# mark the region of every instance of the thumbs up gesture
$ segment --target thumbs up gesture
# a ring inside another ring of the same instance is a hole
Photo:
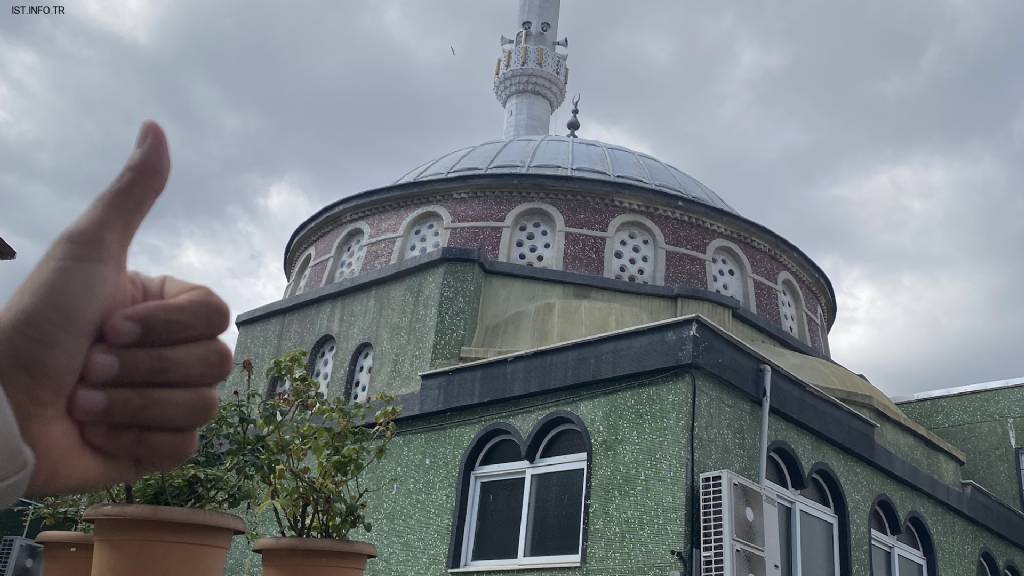
[[[126,269],[127,251],[137,229],[164,188],[170,169],[167,141],[160,127],[149,121],[142,126],[134,150],[122,172],[105,192],[62,234],[0,312],[0,381],[25,441],[37,459],[28,491],[35,495],[85,491],[134,480],[143,474],[175,467],[189,457],[197,446],[197,429],[214,416],[219,401],[214,386],[229,374],[232,364],[231,350],[216,338],[228,327],[228,306],[209,289],[169,277],[148,277]]]

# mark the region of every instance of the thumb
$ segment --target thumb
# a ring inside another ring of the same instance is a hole
[[[75,240],[87,244],[78,248],[105,248],[125,254],[138,228],[148,213],[167,182],[170,166],[168,147],[163,131],[155,122],[145,121],[140,129],[133,152],[122,171],[112,184],[98,197],[72,227]]]

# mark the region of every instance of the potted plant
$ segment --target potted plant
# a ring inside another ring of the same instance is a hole
[[[367,495],[373,490],[359,481],[368,467],[381,459],[396,430],[395,419],[399,412],[393,397],[382,394],[368,403],[351,403],[343,396],[328,399],[319,390],[319,383],[308,375],[305,352],[295,352],[273,361],[267,373],[271,381],[285,382],[287,393],[261,399],[246,452],[251,460],[247,467],[262,486],[259,509],[273,515],[278,536],[258,539],[252,549],[261,555],[264,576],[354,576],[363,574],[367,561],[377,555],[373,544],[348,540],[349,533],[357,527],[369,532],[372,527],[366,517]]]
[[[37,535],[35,540],[44,547],[42,576],[90,576],[93,551],[91,526],[82,522],[83,513],[92,504],[116,499],[120,489],[116,488],[109,491],[82,495],[66,495],[43,498],[40,506],[28,510],[28,517],[37,514],[41,517],[44,530]]]
[[[247,412],[238,395],[234,399],[222,403],[215,418],[201,431],[199,449],[194,457],[178,469],[145,477],[126,489],[123,503],[95,504],[86,510],[83,519],[94,525],[93,574],[105,576],[134,576],[142,573],[151,576],[221,576],[224,571],[227,553],[233,537],[246,532],[245,524],[241,517],[221,511],[238,509],[253,499],[250,490],[255,486],[238,466],[237,452],[229,448],[230,442],[244,434]]]

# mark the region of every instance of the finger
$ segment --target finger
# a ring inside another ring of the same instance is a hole
[[[131,458],[135,460],[138,475],[171,469],[180,465],[195,453],[198,447],[198,432],[194,431],[165,430],[133,427],[118,427],[92,423],[81,425],[81,433],[86,442],[96,450],[107,455],[122,458]]]
[[[216,390],[210,387],[174,388],[99,388],[79,386],[71,399],[70,407],[71,415],[80,422],[92,422],[112,425],[184,430],[191,430],[199,428],[215,416],[219,404]]]
[[[170,168],[169,153],[165,136],[161,128],[154,122],[148,121],[143,123],[138,135],[134,151],[119,176],[92,204],[82,216],[70,228],[66,238],[79,244],[79,248],[92,248],[101,247],[126,252],[133,236],[166,184]]]
[[[226,330],[230,321],[230,314],[226,303],[208,288],[164,276],[156,278],[143,278],[144,284],[159,284],[159,287],[146,287],[144,291],[148,301],[117,311],[102,327],[103,340],[115,346],[151,346],[180,344],[215,338]],[[160,295],[154,298],[148,297],[159,289]]]
[[[232,353],[224,343],[215,338],[201,341],[161,347],[135,348],[116,348],[103,344],[94,345],[87,355],[81,378],[87,383],[111,386],[141,386],[159,384],[178,386],[207,386],[221,382],[229,375],[233,365]]]

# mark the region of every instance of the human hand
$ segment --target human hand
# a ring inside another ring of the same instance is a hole
[[[37,458],[28,491],[32,494],[50,494],[93,490],[134,480],[146,473],[172,468],[191,456],[197,444],[197,429],[215,414],[218,402],[215,385],[230,373],[232,352],[216,337],[228,327],[228,306],[209,289],[167,277],[151,278],[126,270],[127,249],[137,229],[166,184],[170,163],[165,135],[156,123],[146,122],[140,131],[135,150],[120,175],[57,240],[0,313],[0,380],[26,442]]]

